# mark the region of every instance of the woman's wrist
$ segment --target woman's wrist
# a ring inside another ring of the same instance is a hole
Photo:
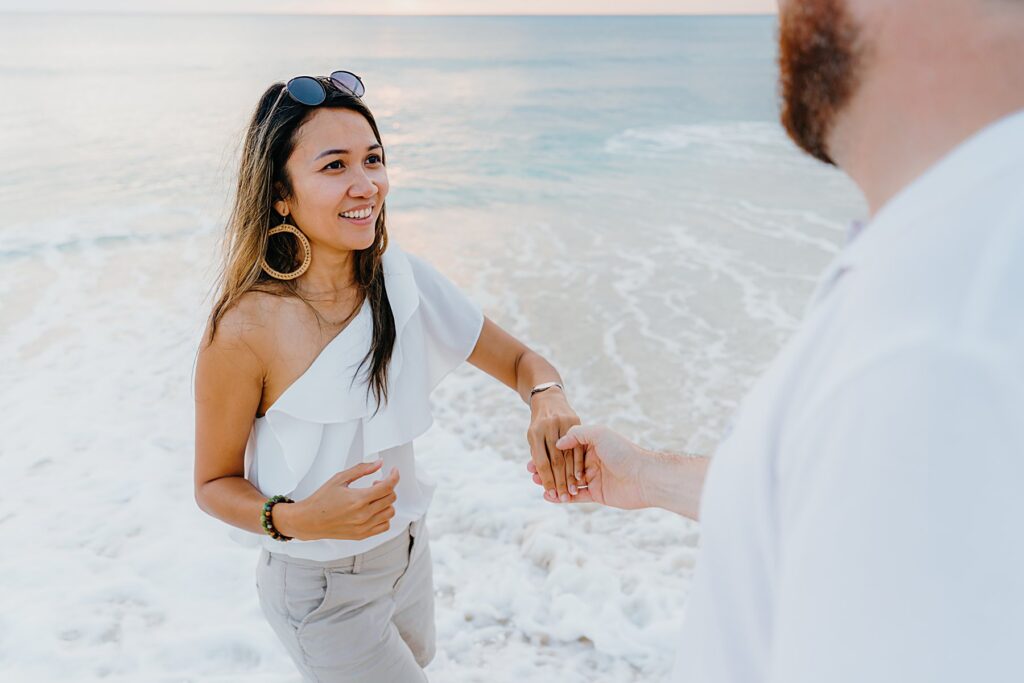
[[[273,525],[278,532],[288,537],[300,540],[308,540],[308,533],[304,523],[303,507],[301,502],[279,503],[274,505],[272,513]]]
[[[536,393],[529,397],[528,404],[532,411],[536,411],[546,406],[555,405],[563,405],[568,404],[568,400],[561,386],[552,386],[552,387]]]

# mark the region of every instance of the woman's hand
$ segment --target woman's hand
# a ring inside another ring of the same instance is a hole
[[[584,479],[587,487],[570,502],[593,502],[623,509],[637,509],[650,506],[650,502],[645,499],[645,488],[642,473],[643,463],[654,456],[617,433],[603,426],[587,426],[570,430],[561,440],[560,446],[577,450],[584,449],[585,461]],[[534,483],[542,484],[532,462],[526,468],[533,474]]]
[[[555,447],[555,443],[574,426],[580,424],[580,419],[571,407],[561,389],[554,387],[533,395],[530,402],[532,416],[527,436],[531,451],[533,464],[545,490],[545,498],[552,502],[569,502],[579,491],[579,486],[583,483],[584,451],[582,446],[563,451]]]
[[[469,362],[514,390],[530,405],[532,416],[527,435],[533,462],[545,487],[545,497],[551,502],[568,501],[579,491],[579,483],[583,477],[583,448],[563,452],[554,447],[555,442],[573,426],[581,423],[561,389],[554,387],[531,395],[531,388],[550,381],[561,382],[559,374],[549,362],[509,334],[486,317],[476,346],[468,358]]]
[[[396,497],[394,489],[400,478],[396,468],[385,478],[365,488],[349,488],[351,483],[381,469],[382,461],[364,463],[336,474],[306,499],[290,504],[278,504],[273,509],[273,523],[281,534],[303,540],[335,539],[360,540],[382,533],[390,528],[390,521],[395,515],[394,504]]]

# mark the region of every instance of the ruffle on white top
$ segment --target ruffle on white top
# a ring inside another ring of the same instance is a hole
[[[441,379],[470,356],[484,323],[481,311],[454,284],[425,262],[391,244],[382,259],[385,283],[395,322],[396,340],[388,372],[388,400],[378,411],[375,400],[367,395],[366,366],[353,381],[372,340],[372,317],[369,303],[365,303],[353,321],[323,349],[303,375],[290,385],[261,418],[255,420],[246,453],[246,478],[265,495],[285,494],[298,501],[310,495],[335,473],[381,457],[385,463],[378,478],[395,466],[402,476],[396,491],[396,515],[388,532],[362,541],[333,540],[276,542],[268,536],[252,536],[272,551],[321,561],[362,553],[392,538],[427,511],[434,486],[416,467],[411,442],[433,424],[429,396]],[[369,486],[372,478],[364,478],[354,486]]]

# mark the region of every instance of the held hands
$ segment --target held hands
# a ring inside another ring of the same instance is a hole
[[[533,395],[530,402],[532,416],[527,436],[532,458],[530,471],[535,473],[534,480],[544,487],[546,500],[567,502],[579,493],[579,487],[583,482],[583,448],[562,450],[555,447],[555,443],[575,425],[580,425],[580,420],[569,404],[561,389],[553,388]]]
[[[651,454],[608,428],[601,426],[574,426],[554,444],[555,452],[571,454],[574,461],[577,453],[582,453],[584,465],[581,484],[586,485],[567,501],[563,499],[553,499],[545,493],[545,498],[552,502],[594,502],[623,509],[636,509],[649,506],[644,494],[641,467]],[[548,488],[538,469],[536,458],[526,466],[532,474],[534,482]]]
[[[384,462],[379,460],[371,463],[363,463],[334,475],[309,497],[293,504],[275,507],[274,514],[277,523],[280,507],[288,508],[285,519],[281,519],[277,526],[284,534],[304,540],[335,539],[350,540],[361,540],[388,530],[395,513],[394,504],[396,497],[394,489],[399,480],[399,471],[394,469],[384,478],[365,488],[351,488],[350,484],[379,470]],[[286,524],[290,529],[282,531],[281,524]]]

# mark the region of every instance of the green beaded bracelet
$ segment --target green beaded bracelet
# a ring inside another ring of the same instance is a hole
[[[282,502],[289,503],[293,503],[293,500],[283,495],[275,495],[267,500],[264,504],[261,510],[261,526],[265,529],[266,533],[276,540],[284,542],[292,540],[292,537],[288,537],[283,535],[274,527],[272,519],[272,510],[275,505]]]

